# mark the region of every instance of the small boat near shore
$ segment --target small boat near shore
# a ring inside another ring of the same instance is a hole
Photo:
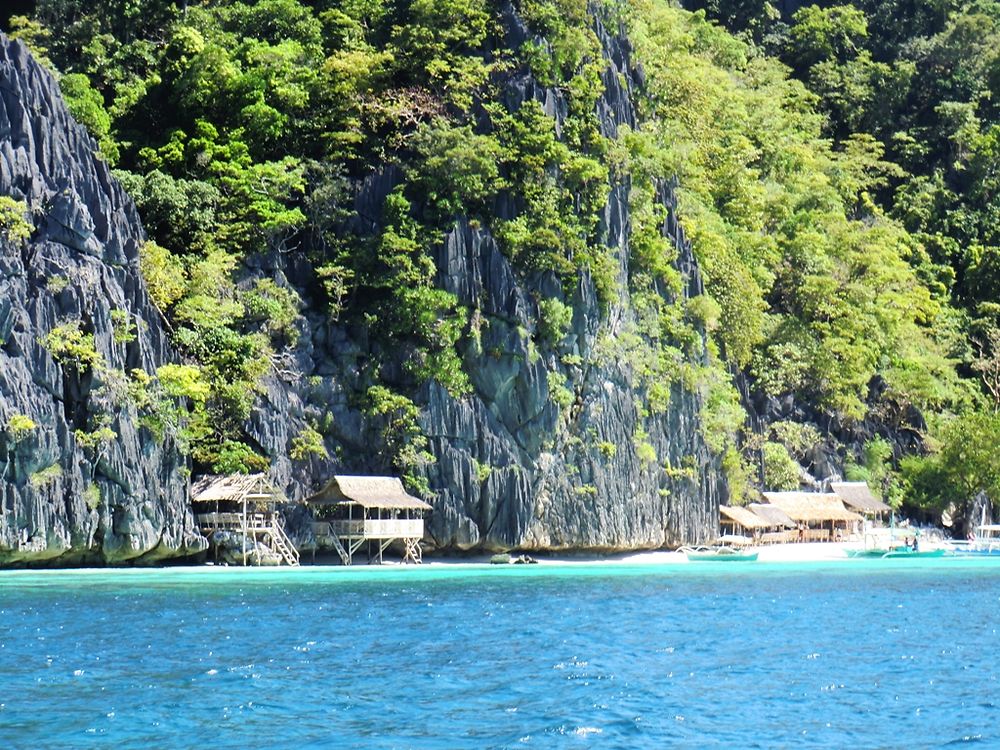
[[[922,550],[903,547],[898,549],[888,551],[881,555],[881,559],[910,558],[938,558],[946,555],[948,551],[942,548]]]
[[[955,541],[951,542],[955,555],[966,557],[1000,556],[1000,524],[984,524],[976,526],[976,532],[973,538],[966,542]]]
[[[847,557],[858,559],[885,559],[908,558],[912,559],[923,558],[937,558],[946,556],[950,552],[943,548],[916,550],[908,546],[901,546],[892,548],[846,549]]]
[[[697,562],[717,561],[726,562],[749,562],[756,561],[759,553],[755,551],[740,550],[732,547],[721,546],[689,546],[681,547],[678,551],[684,552],[688,561]]]

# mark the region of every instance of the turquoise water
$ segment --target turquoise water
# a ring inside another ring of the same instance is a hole
[[[213,569],[93,572],[0,572],[0,746],[7,748],[192,748],[313,747],[428,748],[881,747],[1000,746],[1000,687],[998,683],[1000,567],[995,561],[929,560],[797,565],[725,564],[650,566],[264,570]]]

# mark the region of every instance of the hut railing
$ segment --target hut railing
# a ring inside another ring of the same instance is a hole
[[[343,520],[332,521],[330,524],[335,535],[342,538],[357,538],[380,539],[403,538],[421,538],[423,534],[423,519],[367,519],[347,521]]]
[[[200,513],[195,516],[196,522],[203,531],[232,530],[242,531],[244,527],[243,514],[235,512],[214,512],[210,513]],[[246,515],[246,530],[251,531],[261,532],[268,531],[275,522],[274,517],[278,514],[254,512]]]

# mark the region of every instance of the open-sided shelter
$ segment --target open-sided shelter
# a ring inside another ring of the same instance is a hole
[[[849,533],[856,530],[863,517],[846,509],[836,494],[793,491],[786,492],[764,492],[763,494],[769,503],[781,509],[788,517],[799,525],[802,532],[801,539],[808,541],[829,541],[836,537],[838,532]]]
[[[797,539],[796,529],[798,525],[788,515],[777,506],[765,503],[751,503],[747,507],[768,523],[768,528],[762,534],[761,541],[765,543],[778,543],[791,542]]]
[[[758,538],[762,530],[768,528],[768,523],[748,508],[736,506],[720,506],[720,523],[723,535],[728,534],[736,535],[747,534],[754,538]]]
[[[867,483],[868,482],[837,482],[831,483],[831,489],[840,499],[848,509],[871,518],[880,518],[892,512],[890,506],[874,497]]]
[[[192,482],[190,494],[195,511],[195,519],[201,531],[211,542],[214,534],[222,530],[240,532],[244,539],[256,542],[253,548],[259,550],[258,544],[263,545],[285,564],[299,565],[299,553],[285,532],[283,519],[276,509],[277,504],[285,501],[283,494],[277,490],[264,474],[241,475],[235,474],[226,476],[210,475],[202,476]],[[248,556],[244,542],[242,557],[243,565],[261,561],[252,554]]]
[[[366,543],[374,542],[375,553],[369,553],[369,558],[380,563],[385,550],[394,540],[400,540],[404,547],[404,562],[420,563],[422,556],[420,544],[424,531],[423,514],[432,509],[429,504],[407,493],[400,479],[392,477],[336,475],[318,492],[306,499],[317,519],[312,526],[319,543],[328,543],[335,548],[346,566],[352,564],[354,554]]]

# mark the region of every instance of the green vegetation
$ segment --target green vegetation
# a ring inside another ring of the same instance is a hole
[[[328,458],[328,452],[324,444],[322,435],[314,427],[307,425],[303,429],[297,436],[292,439],[291,448],[289,454],[290,458],[297,461],[306,460],[312,456],[316,456],[322,458]]]
[[[93,333],[84,333],[81,320],[70,320],[53,327],[46,336],[41,339],[42,344],[56,361],[64,367],[79,373],[88,370],[92,370],[103,365],[103,358],[96,349]]]
[[[740,371],[758,394],[794,400],[846,426],[866,419],[894,430],[904,414],[922,414],[929,425],[924,455],[899,459],[885,440],[873,439],[846,466],[896,503],[903,495],[932,509],[985,492],[1000,504],[1000,489],[978,462],[1000,464],[992,417],[1000,407],[1000,182],[996,167],[1000,152],[1000,4],[874,0],[806,6],[784,20],[767,0],[689,0],[696,14],[656,1],[519,0],[514,5],[538,39],[507,50],[496,3],[485,0],[259,0],[93,4],[72,0],[39,0],[34,19],[17,19],[16,30],[57,71],[67,101],[138,204],[151,238],[139,254],[150,296],[165,317],[187,368],[130,374],[128,391],[149,429],[178,439],[202,469],[248,471],[268,465],[243,429],[266,376],[299,341],[304,306],[317,307],[365,341],[353,394],[382,443],[378,458],[426,494],[423,466],[430,459],[416,401],[422,385],[434,380],[458,398],[471,393],[468,360],[504,354],[482,349],[491,321],[438,287],[433,252],[458,219],[492,232],[520,275],[553,280],[537,301],[537,319],[519,330],[530,360],[546,362],[548,397],[566,414],[590,365],[621,363],[640,398],[634,448],[644,467],[658,464],[644,421],[667,411],[677,393],[699,395],[704,439],[722,463],[734,503],[748,493],[761,452],[769,486],[797,487],[798,467],[827,436],[811,425],[780,421],[751,436],[732,375]],[[637,124],[609,138],[596,115],[605,63],[589,14],[624,24],[644,73]],[[636,312],[602,335],[594,353],[560,353],[572,322],[575,289],[592,283],[605,312],[626,300]],[[706,293],[687,298],[674,244],[662,236],[664,179],[678,177],[678,215],[703,273]],[[65,368],[101,370],[92,335],[71,320],[46,335],[44,345]],[[611,188],[629,186],[629,254],[625,264],[603,243],[601,214]],[[516,104],[501,93],[508,73],[526,71],[561,93],[559,122],[535,99]],[[0,232],[14,243],[30,235],[25,206],[0,197]],[[354,213],[356,187],[378,170],[387,186],[371,216]],[[286,256],[315,272],[313,281],[295,288],[263,258]],[[291,440],[296,461],[327,451],[315,425]],[[113,320],[116,342],[127,343],[136,330],[123,312]],[[982,458],[962,451],[962,437],[983,447]]]
[[[33,489],[39,490],[48,486],[62,477],[63,473],[62,467],[58,464],[53,463],[33,473],[29,477],[29,483]]]
[[[37,423],[25,414],[14,414],[9,417],[6,427],[15,443],[20,442],[30,435],[37,427]]]
[[[130,343],[136,339],[137,325],[128,311],[120,309],[115,309],[110,312],[113,329],[113,339],[115,343],[122,344]]]
[[[102,498],[100,489],[97,484],[91,484],[85,489],[83,494],[86,505],[90,510],[96,510],[100,505]]]
[[[876,418],[916,405],[928,417],[927,454],[904,457],[901,466],[888,443],[876,438],[847,462],[850,475],[868,481],[894,504],[904,500],[929,509],[964,508],[981,492],[1000,505],[1000,491],[976,465],[1000,460],[992,435],[1000,344],[1000,308],[996,304],[999,236],[996,229],[1000,195],[995,189],[996,145],[1000,131],[1000,81],[995,74],[1000,36],[1000,4],[991,0],[972,2],[901,3],[896,0],[869,0],[805,6],[785,19],[769,3],[732,0],[692,0],[685,5],[700,9],[752,42],[745,46],[747,66],[759,69],[770,54],[788,65],[801,92],[802,112],[816,111],[814,131],[829,143],[837,163],[827,179],[841,194],[847,216],[880,229],[880,242],[859,245],[867,275],[876,264],[887,281],[875,295],[860,288],[851,317],[863,324],[869,299],[886,308],[863,336],[868,343],[856,352],[837,343],[829,352],[846,365],[858,386],[874,371],[890,386],[881,403],[871,406]],[[763,347],[784,359],[785,367],[773,368],[756,352],[754,368],[760,383],[771,392],[792,391],[820,373],[809,367],[801,327],[778,326],[783,340]],[[885,264],[885,239],[896,245],[904,266]],[[836,317],[825,323],[831,334],[845,328]],[[831,281],[857,280],[855,273],[832,275]],[[843,409],[843,398],[825,399],[826,405]],[[773,130],[770,117],[762,130]]]
[[[33,230],[32,224],[25,218],[27,214],[27,208],[25,204],[8,196],[0,196],[0,237],[13,244],[19,245],[25,242],[30,236]]]
[[[799,466],[792,458],[783,444],[772,442],[765,442],[762,447],[762,451],[764,466],[764,484],[768,489],[779,490],[793,490],[799,488]]]
[[[472,462],[477,481],[481,484],[487,481],[492,474],[493,468],[489,463],[481,462],[474,458],[473,457]]]

